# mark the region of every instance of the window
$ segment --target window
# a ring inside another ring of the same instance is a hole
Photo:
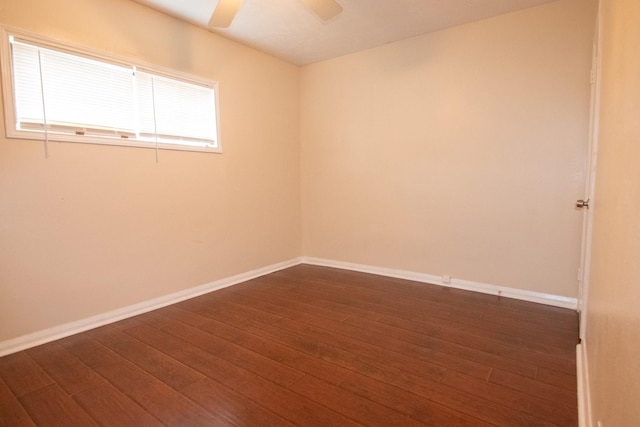
[[[134,146],[139,147],[220,152],[217,119],[217,84],[148,66],[143,66],[77,49],[37,37],[3,29],[2,34],[2,68],[7,137]]]

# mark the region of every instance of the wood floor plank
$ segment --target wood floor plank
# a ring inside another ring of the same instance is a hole
[[[406,342],[410,353],[414,353],[416,346],[419,353],[424,349],[429,349],[432,354],[441,354],[446,358],[450,358],[449,354],[456,354],[459,358],[492,367],[498,367],[523,376],[534,378],[538,372],[535,366],[526,364],[479,350],[469,346],[435,338],[423,333],[419,333],[398,328],[378,322],[355,318],[349,318],[341,325],[340,329],[343,333],[348,332],[360,336],[363,330],[371,334],[386,337],[382,341],[387,344],[396,343],[394,347],[400,350],[404,347],[400,342]],[[427,356],[431,359],[431,353]]]
[[[103,378],[72,354],[58,344],[53,342],[27,350],[27,354],[35,360],[61,388],[71,395],[75,394],[90,387],[95,386],[104,382]]]
[[[550,339],[545,329],[539,328],[534,335],[530,330],[524,330],[520,331],[511,327],[507,324],[493,324],[480,321],[469,321],[458,319],[447,319],[446,323],[460,331],[481,336],[487,338],[495,340],[502,343],[520,347],[529,351],[555,355],[561,357],[574,356],[576,340],[569,342],[561,342],[556,339]],[[426,313],[420,313],[411,317],[410,320],[431,322],[439,320],[431,318]]]
[[[354,372],[341,383],[340,387],[373,401],[407,415],[430,426],[482,427],[493,425],[472,416],[467,415],[417,395],[404,389]]]
[[[297,370],[324,380],[333,384],[340,384],[351,371],[334,364],[325,361],[289,347],[263,338],[257,335],[251,334],[242,329],[227,325],[213,320],[208,323],[200,326],[200,329],[218,337],[231,341]]]
[[[550,401],[562,402],[575,408],[577,407],[577,397],[575,391],[555,386],[497,369],[492,371],[489,380],[490,382],[535,396]]]
[[[465,426],[470,427],[577,426],[576,366],[575,353],[578,325],[575,311],[471,292],[362,273],[307,265],[300,265],[31,349],[0,358],[0,425],[61,425],[146,426],[157,425],[276,426],[287,425],[318,426]]]
[[[160,420],[154,417],[145,410],[126,395],[109,383],[105,382],[101,384],[82,391],[73,397],[78,402],[81,407],[104,427],[152,427],[160,425]]]
[[[506,323],[519,329],[537,329],[541,327],[545,328],[549,334],[564,339],[564,342],[570,342],[578,333],[575,320],[577,320],[577,312],[569,313],[564,316],[554,315],[548,312],[535,314],[529,311],[525,312],[511,309],[506,309],[501,306],[492,306],[486,310],[482,320],[495,324],[502,325]]]
[[[426,348],[421,349],[413,348],[407,345],[400,348],[387,344],[387,340],[382,340],[375,333],[371,334],[361,333],[357,340],[351,338],[354,336],[345,336],[339,333],[308,324],[301,324],[283,319],[272,326],[325,342],[337,348],[348,349],[354,356],[371,358],[375,360],[385,360],[387,365],[397,369],[428,377],[439,375],[442,369],[455,369],[463,373],[480,378],[486,379],[490,372],[490,367],[475,362],[457,358],[451,358],[444,354],[431,351]],[[329,324],[328,320],[322,319],[323,324]]]
[[[575,358],[564,358],[525,350],[517,346],[506,344],[500,341],[461,331],[453,325],[449,325],[445,323],[436,321],[431,322],[411,320],[384,315],[378,317],[376,322],[393,326],[410,331],[425,334],[431,337],[448,341],[514,360],[529,366],[546,367],[563,373],[576,374]]]
[[[275,293],[274,289],[268,290],[251,290],[251,294],[259,295],[261,299],[269,301],[280,307],[291,310],[290,313],[294,311],[301,313],[305,313],[310,316],[315,317],[320,317],[342,321],[354,315],[346,308],[341,307],[337,305],[322,305],[314,304],[313,301],[309,302],[303,302],[299,299],[291,299]],[[245,294],[241,294],[243,297]],[[279,315],[282,316],[281,312]]]
[[[108,350],[99,343],[86,339],[70,344],[67,348],[87,364],[94,364],[96,371],[119,390],[129,396],[149,413],[168,425],[215,425],[216,417],[203,409],[163,382],[128,360]],[[96,353],[100,355],[97,360],[93,358]],[[154,330],[151,326],[143,326]],[[88,356],[86,360],[82,358]]]
[[[473,326],[489,330],[499,331],[502,335],[528,342],[539,344],[541,348],[549,347],[561,351],[570,352],[575,350],[575,345],[577,344],[576,331],[565,331],[557,327],[550,323],[544,328],[546,332],[541,334],[541,327],[525,320],[511,319],[513,320],[490,318],[486,314],[481,321],[476,322]]]
[[[340,335],[351,338],[376,347],[403,355],[400,363],[407,362],[407,357],[425,361],[448,369],[453,369],[480,378],[486,378],[489,373],[490,364],[485,360],[479,362],[480,354],[475,354],[476,358],[468,356],[469,349],[465,347],[454,349],[458,351],[456,359],[450,358],[451,348],[449,353],[443,352],[425,338],[422,345],[418,345],[398,339],[393,334],[385,336],[384,332],[373,329],[353,326],[353,322],[340,323],[324,319],[317,319],[306,324],[310,327],[315,327],[331,332],[333,337]],[[285,322],[277,322],[276,326],[281,325]],[[377,351],[368,347],[372,351]]]
[[[331,426],[340,427],[349,427],[362,425],[331,410],[315,402],[315,400],[306,398],[261,378],[256,376],[252,381],[241,386],[237,391],[247,397],[264,407],[267,407],[280,416],[295,424],[301,426],[316,427],[327,427]]]
[[[267,324],[275,322],[283,317],[279,315],[275,315],[237,304],[227,299],[215,301],[215,304],[204,302],[197,306],[199,313],[210,318],[221,320],[231,324],[240,324],[247,320],[256,320]]]
[[[201,348],[174,337],[167,333],[153,328],[149,326],[138,326],[133,328],[128,329],[127,333],[145,343],[163,352],[199,372],[233,389],[253,378],[255,374],[217,357]]]
[[[159,329],[163,327],[171,324],[171,319],[165,316],[161,315],[159,311],[152,311],[150,312],[144,313],[134,317],[131,319],[141,323],[152,326]]]
[[[536,379],[541,382],[545,383],[570,391],[572,394],[577,388],[577,380],[575,372],[570,374],[553,370],[543,367],[539,367]]]
[[[190,399],[160,381],[155,380],[143,388],[129,388],[126,390],[127,394],[149,413],[160,420],[165,424],[171,426],[179,426],[192,425],[194,426],[223,425],[225,419],[219,414],[214,414],[205,410]]]
[[[99,426],[67,393],[54,383],[43,388],[28,393],[21,396],[20,400],[35,423],[39,426],[76,426],[80,427],[89,426]]]
[[[488,423],[500,426],[553,426],[557,424],[547,422],[537,417],[509,407],[508,405],[495,403],[489,400],[475,396],[465,390],[448,386],[442,383],[429,381],[411,374],[402,374],[395,378],[391,383],[396,386],[404,389],[437,403],[463,413],[480,419]]]
[[[444,319],[424,313],[414,314],[395,311],[389,315],[400,318],[413,322],[421,322],[429,324],[442,325],[456,330],[456,331],[492,340],[502,344],[518,347],[524,350],[532,352],[551,355],[564,358],[575,356],[569,349],[570,345],[565,345],[560,348],[537,340],[545,335],[541,332],[535,338],[529,337],[519,336],[506,332],[502,328],[495,330],[489,325],[483,325],[478,322],[473,322],[461,321],[457,318],[452,318]],[[571,345],[576,344],[572,341]]]
[[[243,324],[243,328],[259,336],[290,347],[346,369],[384,380],[389,381],[399,375],[400,370],[366,355],[355,355],[347,350],[330,345],[313,337],[308,337],[293,333],[254,321],[248,321]],[[441,370],[436,367],[422,373],[425,375],[429,375],[435,378],[440,378]]]
[[[269,427],[292,426],[293,424],[272,412],[260,406],[253,401],[214,381],[209,378],[205,379],[184,389],[183,393],[199,404],[210,412],[218,414],[224,417],[224,422],[235,426],[260,426]]]
[[[200,330],[184,324],[175,323],[162,329],[162,330],[174,336],[199,347],[233,364],[263,377],[279,385],[287,387],[305,374],[297,370],[293,369],[260,354],[247,349],[234,343],[224,340]]]
[[[21,404],[1,379],[0,380],[0,427],[29,427],[36,426]]]
[[[204,376],[186,365],[175,360],[163,353],[145,344],[125,333],[109,326],[105,326],[91,331],[87,334],[103,345],[127,360],[133,363],[158,379],[178,390],[183,388],[202,379]]]
[[[57,341],[57,343],[80,359],[85,364],[95,370],[100,367],[120,363],[121,359],[117,354],[100,344],[91,337],[87,333],[83,333],[65,338]]]
[[[249,292],[238,292],[233,294],[228,297],[228,300],[237,304],[259,310],[264,312],[269,313],[294,320],[304,322],[315,317],[305,311],[287,306],[282,306],[278,303],[284,301],[281,299],[275,299],[267,292],[261,293],[257,290],[252,290]]]
[[[448,386],[459,389],[484,399],[490,400],[495,403],[506,405],[509,407],[539,418],[551,423],[555,423],[564,426],[576,425],[578,421],[577,414],[575,407],[556,401],[545,400],[520,391],[503,387],[487,381],[482,381],[453,372],[449,371],[444,374],[442,382]]]
[[[212,319],[207,317],[190,310],[186,310],[177,306],[169,306],[158,312],[162,315],[176,321],[190,325],[196,327],[205,323],[206,323]]]
[[[289,389],[295,392],[337,412],[364,425],[373,425],[417,427],[424,426],[424,424],[413,419],[406,415],[395,411],[384,406],[378,405],[368,399],[364,398],[345,389],[335,386],[313,377],[305,376],[294,383]]]
[[[0,376],[16,397],[45,387],[54,383],[53,379],[30,357],[23,351],[0,358]]]

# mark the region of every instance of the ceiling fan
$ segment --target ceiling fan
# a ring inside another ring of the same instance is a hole
[[[243,0],[219,0],[219,1],[208,23],[208,27],[220,27],[224,28],[230,26]],[[298,0],[309,8],[322,19],[326,21],[339,14],[344,9],[334,0]]]

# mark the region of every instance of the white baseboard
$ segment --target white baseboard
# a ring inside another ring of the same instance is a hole
[[[186,300],[220,289],[238,284],[277,271],[303,263],[368,273],[478,292],[523,300],[572,309],[577,309],[577,299],[559,296],[451,278],[450,283],[445,283],[440,276],[330,260],[308,257],[300,257],[254,270],[189,289],[79,320],[8,340],[0,342],[0,357],[6,355],[72,335]]]
[[[592,427],[592,423],[590,403],[590,394],[586,344],[584,341],[576,346],[577,385],[578,403],[578,411],[579,427]]]
[[[94,316],[54,327],[12,339],[0,342],[0,357],[6,355],[82,332],[170,305],[217,290],[231,286],[293,266],[301,264],[301,257],[264,267],[185,290]]]
[[[483,293],[533,302],[577,310],[577,299],[561,296],[530,291],[471,281],[453,278],[452,277],[449,283],[444,282],[442,276],[438,276],[429,274],[364,265],[324,259],[309,257],[301,257],[302,263],[320,266],[330,267],[367,273],[397,278],[431,284]]]

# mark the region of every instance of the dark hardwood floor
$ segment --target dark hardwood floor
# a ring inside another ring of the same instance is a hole
[[[80,426],[89,425],[118,426],[356,426],[577,426],[575,359],[578,321],[575,311],[367,274],[301,265],[210,294],[31,349],[0,358],[0,426]]]

